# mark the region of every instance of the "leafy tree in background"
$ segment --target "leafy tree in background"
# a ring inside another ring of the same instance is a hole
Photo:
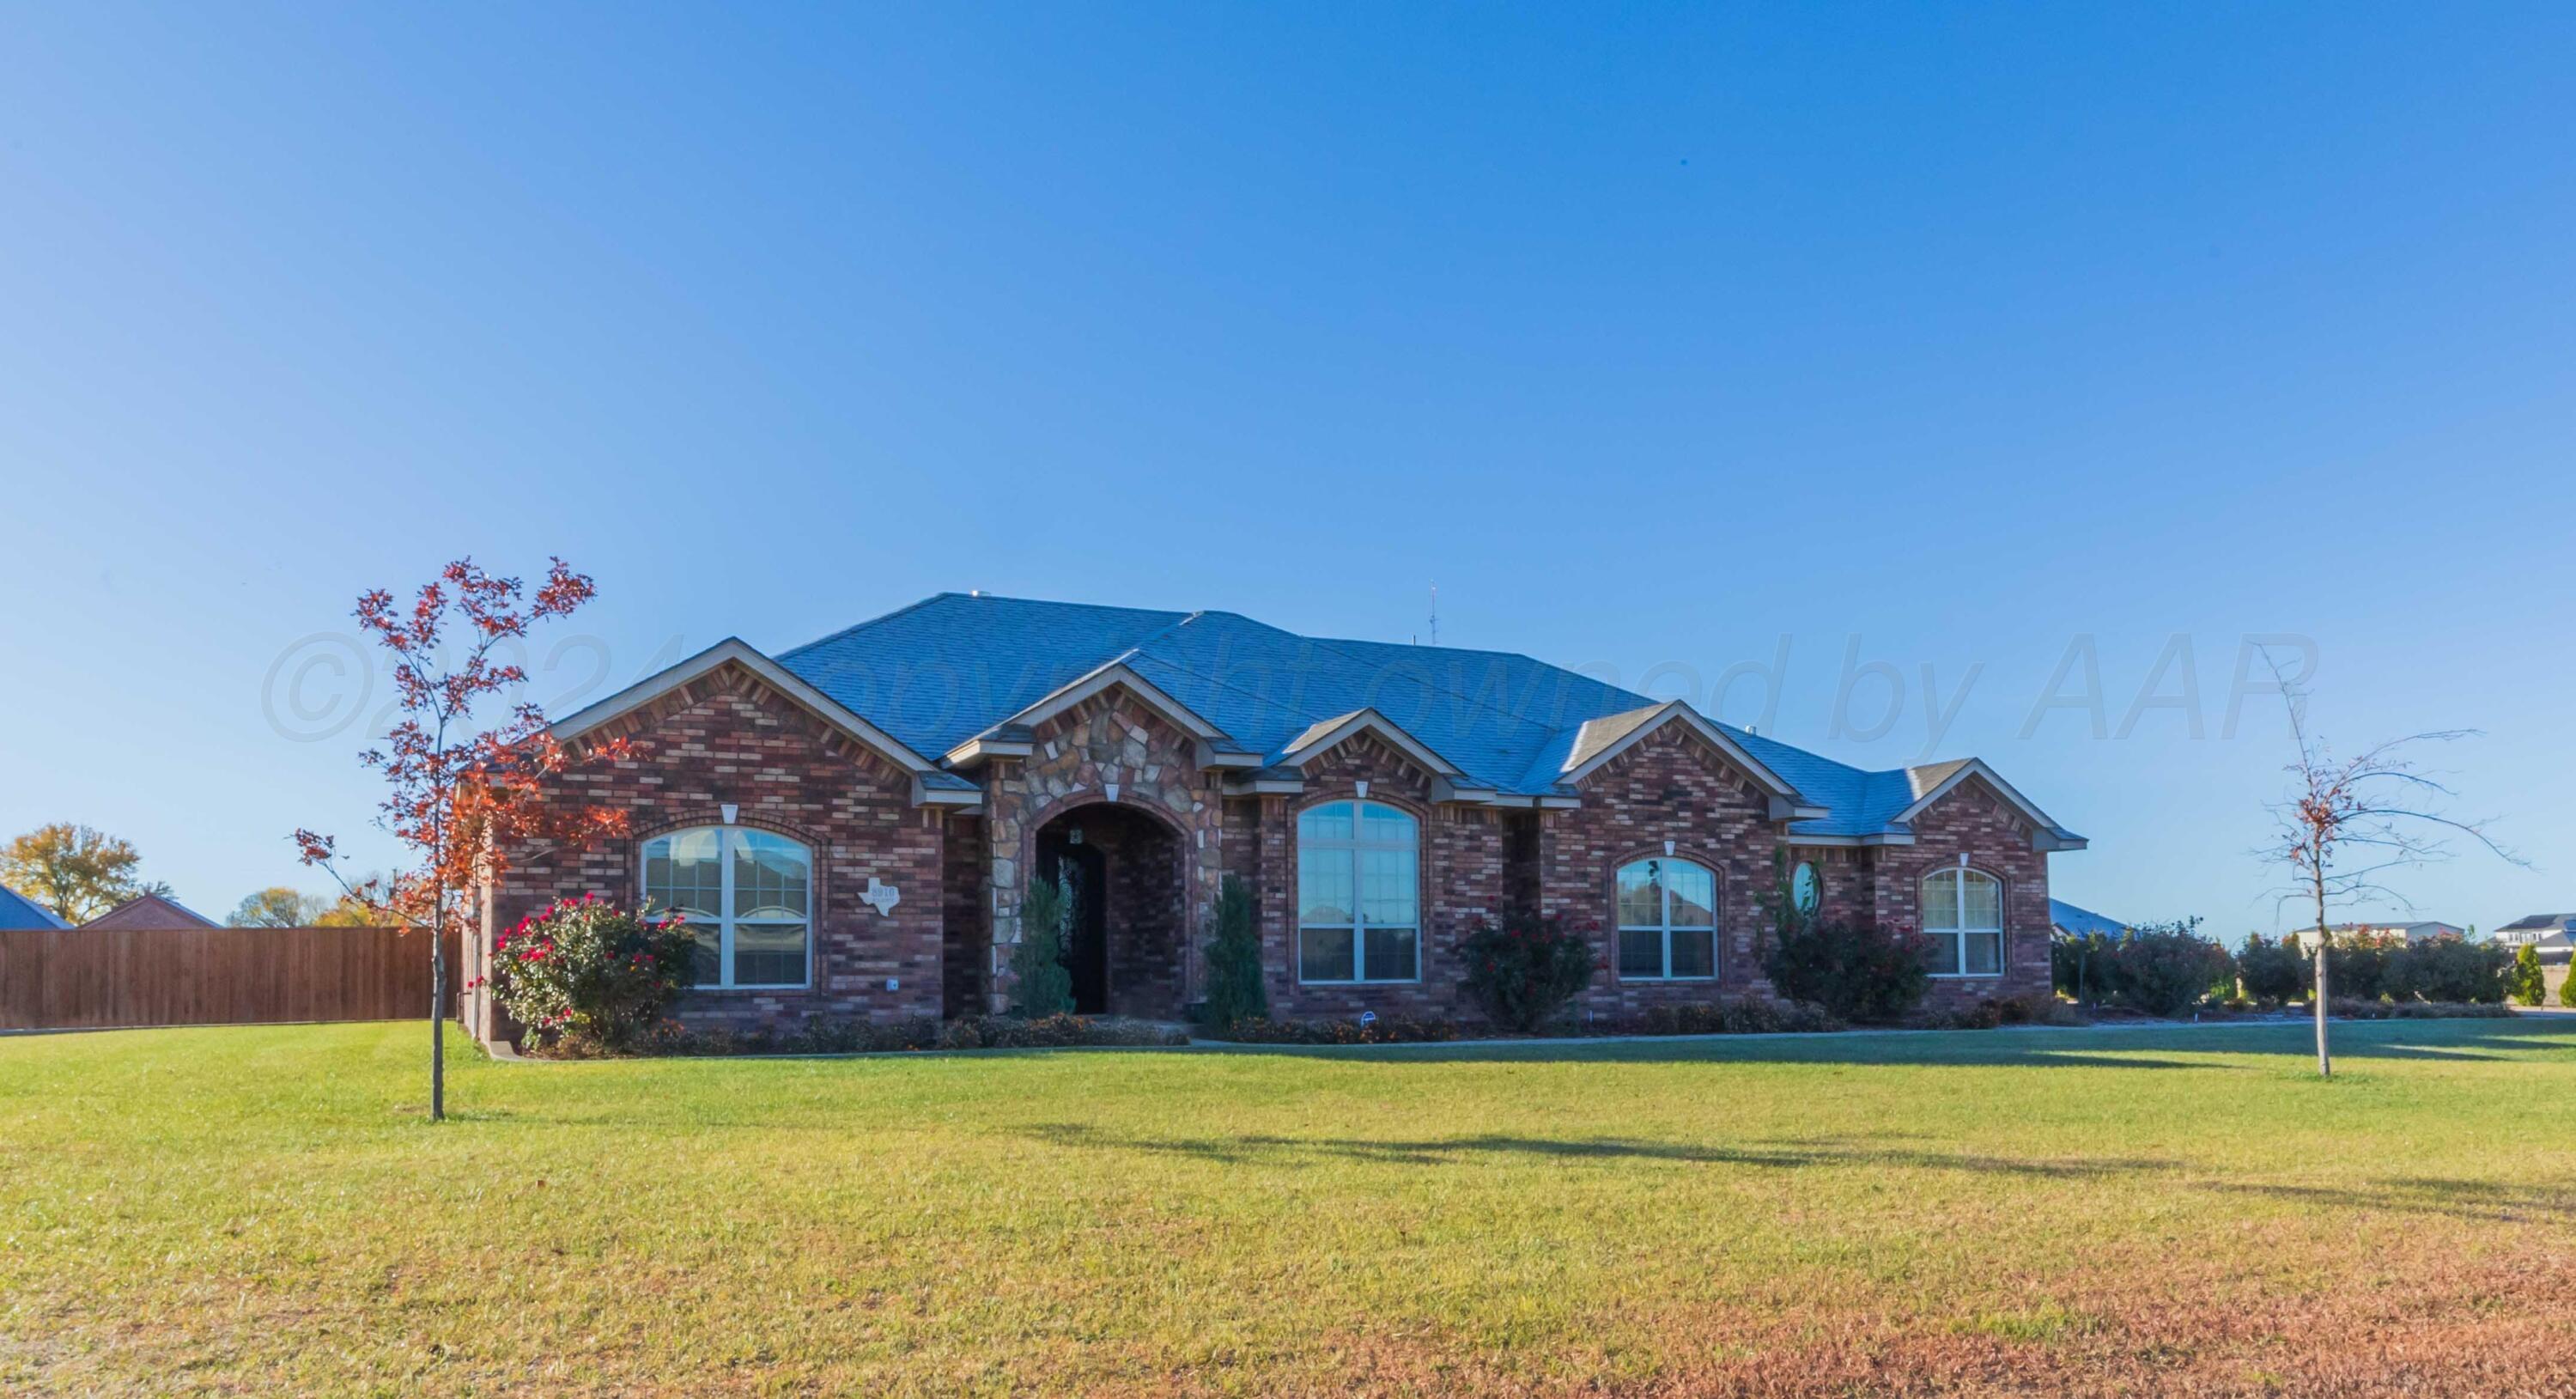
[[[286,886],[271,886],[244,897],[226,920],[230,926],[283,928],[309,926],[321,914],[333,906],[335,901],[325,897],[305,894]]]
[[[305,863],[327,870],[376,923],[430,933],[432,1041],[430,1119],[443,1120],[445,967],[442,933],[466,917],[465,898],[479,882],[505,872],[507,850],[526,840],[544,839],[574,851],[626,833],[626,813],[611,808],[547,802],[546,783],[575,760],[552,736],[540,707],[523,701],[497,728],[477,729],[474,713],[482,703],[526,683],[524,667],[496,658],[495,648],[525,639],[533,624],[566,616],[595,596],[595,584],[557,558],[530,600],[518,578],[492,575],[464,558],[418,589],[407,612],[382,588],[361,595],[354,613],[362,628],[391,655],[400,721],[360,762],[382,774],[389,789],[376,823],[410,850],[415,864],[354,885],[338,870],[334,837],[300,829],[294,835]],[[631,751],[623,739],[593,744],[585,760],[616,762]],[[452,648],[444,640],[452,624],[463,633]]]
[[[43,905],[70,924],[85,923],[130,900],[146,894],[170,895],[167,884],[143,881],[138,877],[139,855],[129,842],[84,825],[52,822],[0,846],[0,882]]]
[[[2560,1004],[2565,1007],[2576,1008],[2576,967],[2571,967],[2570,973],[2562,982],[2559,993]]]

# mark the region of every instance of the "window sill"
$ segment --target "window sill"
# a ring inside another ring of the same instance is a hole
[[[1410,978],[1397,979],[1345,980],[1308,980],[1301,977],[1296,984],[1303,987],[1348,988],[1363,989],[1381,987],[1421,986],[1423,979],[1418,975]]]
[[[1992,981],[2004,979],[2006,973],[2000,971],[1987,973],[1926,973],[1929,978],[1935,980],[1964,981]]]

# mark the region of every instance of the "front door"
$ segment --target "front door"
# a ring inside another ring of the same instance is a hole
[[[1062,959],[1070,974],[1076,1013],[1090,1015],[1105,1014],[1108,997],[1105,860],[1098,848],[1079,843],[1078,833],[1052,832],[1040,836],[1036,873],[1041,880],[1064,879],[1072,893]]]

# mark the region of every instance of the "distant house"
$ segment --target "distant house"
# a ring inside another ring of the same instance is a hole
[[[213,928],[221,925],[188,909],[171,899],[155,894],[147,894],[128,901],[107,913],[80,926],[84,929],[159,929]]]
[[[2349,923],[2329,925],[2328,932],[2339,941],[2388,941],[2401,939],[2409,944],[2420,943],[2443,937],[2464,937],[2465,928],[2438,921],[2415,921],[2411,922]],[[2294,930],[2284,936],[2284,943],[2306,947],[2306,930]]]
[[[2499,945],[2514,948],[2529,945],[2539,946],[2546,952],[2553,949],[2566,949],[2576,944],[2576,913],[2530,915],[2494,929],[2492,940]]]
[[[46,908],[4,886],[0,886],[0,930],[64,929],[68,925]]]
[[[2096,933],[2109,937],[2119,937],[2129,926],[2121,920],[2102,915],[2051,897],[2049,907],[2053,930],[2060,936],[2080,937]]]

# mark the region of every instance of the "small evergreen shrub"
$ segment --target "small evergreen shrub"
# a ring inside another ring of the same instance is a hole
[[[591,894],[576,900],[560,900],[499,935],[488,980],[499,1007],[528,1030],[534,1049],[543,1050],[570,1042],[574,1053],[630,1053],[649,1035],[671,1002],[694,982],[694,939],[679,916],[649,920]]]
[[[1589,1035],[1703,1035],[1763,1033],[1817,1033],[1844,1030],[1848,1025],[1822,1006],[1804,1002],[1783,1003],[1753,998],[1734,998],[1705,1002],[1651,1007],[1631,1017],[1595,1020],[1583,1026]]]
[[[1462,1038],[1462,1026],[1450,1019],[1384,1016],[1367,1023],[1345,1019],[1303,1020],[1275,1020],[1255,1018],[1241,1019],[1213,1033],[1214,1038],[1245,1044],[1338,1045],[1447,1042]]]
[[[1892,1021],[1912,1010],[1927,992],[1931,981],[1925,964],[1930,942],[1917,935],[1874,922],[1822,919],[1785,921],[1777,930],[1765,958],[1765,970],[1775,988],[1791,999],[1817,1004],[1839,1019],[1859,1021]]]
[[[2515,1012],[2500,1002],[2446,1002],[2363,1000],[2336,997],[2331,1000],[2331,1013],[2338,1017],[2358,1020],[2498,1018],[2511,1017]]]
[[[1205,1024],[1224,1026],[1240,1020],[1267,1017],[1268,1008],[1259,937],[1255,928],[1253,900],[1245,883],[1231,872],[1223,876],[1212,921],[1212,935],[1206,951],[1208,987],[1202,1015]]]
[[[2236,957],[2238,980],[2246,996],[2260,1003],[2278,1004],[2308,995],[2314,978],[2311,959],[2294,944],[2249,933]]]
[[[2543,1005],[2546,984],[2536,945],[2524,944],[2515,953],[2508,979],[2509,996],[2515,1003],[2528,1007]]]
[[[2576,966],[2571,966],[2570,972],[2561,982],[2559,993],[2559,1000],[2562,1007],[2576,1008]]]
[[[2018,996],[1982,997],[1971,1005],[1934,1013],[1926,1017],[1924,1023],[1927,1028],[1983,1030],[2016,1025],[2083,1025],[2089,1022],[2053,994],[2027,993]]]
[[[1499,927],[1479,917],[1460,941],[1460,954],[1466,967],[1465,990],[1498,1028],[1527,1033],[1552,1020],[1586,987],[1603,964],[1591,940],[1565,930],[1561,918],[1514,911]]]
[[[1072,893],[1062,881],[1032,880],[1024,893],[1020,911],[1020,940],[1010,957],[1013,976],[1013,1013],[1031,1019],[1070,1014],[1073,1008],[1072,978],[1062,961],[1063,939],[1071,913]]]

